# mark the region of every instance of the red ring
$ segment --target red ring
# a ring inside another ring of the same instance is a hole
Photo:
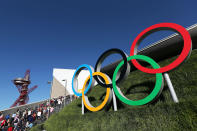
[[[143,72],[153,74],[166,72],[171,70],[181,64],[185,59],[188,55],[190,51],[191,47],[191,38],[189,32],[183,27],[177,24],[173,23],[161,23],[159,24],[155,24],[141,32],[134,40],[130,50],[130,56],[136,55],[134,53],[135,47],[138,42],[142,37],[142,36],[146,34],[150,31],[157,28],[171,28],[175,30],[180,33],[183,38],[184,42],[184,46],[181,53],[177,59],[170,64],[164,67],[163,67],[156,69],[152,69],[146,68],[140,65],[135,59],[131,60],[131,61],[136,68]]]

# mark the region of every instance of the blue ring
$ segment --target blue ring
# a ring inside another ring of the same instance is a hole
[[[72,89],[75,95],[78,96],[82,96],[82,93],[79,93],[75,90],[74,85],[74,80],[75,76],[79,69],[80,70],[82,68],[87,68],[89,70],[90,74],[90,80],[87,88],[85,89],[84,94],[86,94],[90,88],[91,86],[93,76],[92,75],[92,71],[89,65],[85,64],[81,65],[76,69],[76,70],[73,76],[72,81]]]

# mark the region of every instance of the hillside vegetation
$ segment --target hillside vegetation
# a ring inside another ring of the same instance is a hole
[[[153,103],[142,106],[129,106],[119,101],[118,102],[118,111],[114,112],[111,107],[108,111],[104,110],[98,112],[94,112],[86,111],[85,115],[81,115],[81,98],[76,100],[66,107],[60,112],[51,116],[44,124],[34,127],[31,131],[37,131],[43,128],[48,131],[107,131],[111,130],[115,131],[148,130],[178,130],[176,131],[185,130],[197,130],[197,51],[193,51],[191,56],[186,63],[182,64],[179,68],[169,73],[171,79],[176,92],[179,99],[179,103],[174,103],[172,99],[168,88],[165,81],[165,86],[163,91],[158,100]],[[136,100],[143,98],[149,94],[154,86],[155,82],[155,75],[146,74],[140,71],[133,71],[128,77],[121,85],[120,87],[122,91],[129,99]],[[88,95],[93,105],[99,105],[105,97],[105,88],[97,86]],[[175,58],[170,59],[166,60],[159,63],[162,67],[172,62]]]

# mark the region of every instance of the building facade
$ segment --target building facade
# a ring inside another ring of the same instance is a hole
[[[51,90],[51,98],[56,98],[60,96],[74,95],[73,91],[72,90],[72,78],[74,74],[75,70],[73,69],[62,69],[54,68],[53,71],[53,78]],[[77,83],[78,87],[78,89],[80,92],[82,88],[85,80],[89,75],[89,71],[87,70],[82,70],[79,75],[78,78],[78,83],[77,81],[78,85]]]

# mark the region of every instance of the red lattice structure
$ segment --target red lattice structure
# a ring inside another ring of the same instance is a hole
[[[28,87],[31,82],[30,79],[30,70],[27,70],[25,73],[25,74],[24,78],[17,78],[12,81],[14,83],[18,90],[20,94],[20,95],[11,107],[19,106],[20,105],[24,105],[28,103],[29,99],[29,94],[38,87],[37,85],[32,87],[32,88],[29,89]]]

